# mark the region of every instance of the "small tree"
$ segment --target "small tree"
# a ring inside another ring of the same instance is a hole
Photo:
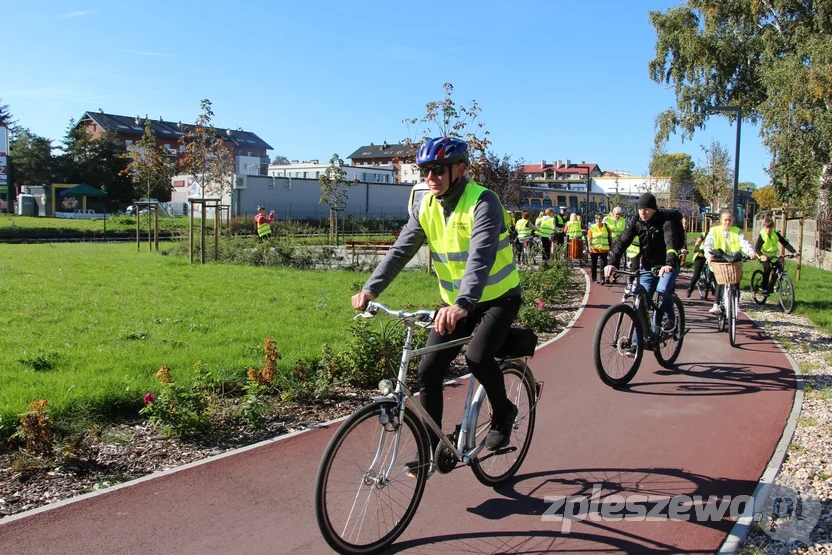
[[[731,158],[726,148],[717,141],[712,141],[710,147],[702,147],[705,154],[705,160],[695,172],[695,181],[699,192],[703,198],[711,206],[711,211],[715,213],[724,204],[728,203],[732,193],[730,185],[733,179],[733,172],[730,168]]]
[[[486,153],[492,142],[488,138],[489,133],[480,119],[482,110],[476,101],[472,100],[468,106],[456,104],[452,97],[454,86],[450,83],[444,83],[443,88],[445,92],[443,100],[426,103],[426,114],[419,118],[409,118],[402,120],[408,131],[408,136],[403,142],[411,145],[411,156],[415,155],[418,145],[431,138],[444,136],[461,138],[467,142],[473,166],[486,161]]]
[[[195,123],[179,140],[185,147],[185,155],[181,164],[185,172],[193,176],[197,181],[200,197],[204,199],[207,195],[221,199],[232,188],[235,178],[233,153],[218,134],[212,122],[214,114],[210,100],[203,99],[200,104],[202,112],[197,118]],[[202,214],[200,228],[200,261],[205,263],[205,229],[206,211],[205,204],[202,204]]]
[[[776,189],[770,185],[768,185],[762,188],[754,190],[752,196],[761,210],[768,210],[782,204],[778,201]]]
[[[321,186],[321,192],[320,203],[327,205],[330,209],[330,240],[335,239],[337,227],[336,216],[336,209],[345,207],[348,194],[347,188],[355,186],[360,182],[356,179],[348,180],[348,175],[344,168],[345,162],[336,152],[330,160],[330,165],[319,178],[319,182]]]
[[[275,155],[272,161],[272,164],[276,164],[285,165],[290,164],[290,160],[285,156],[281,155]]]
[[[502,201],[505,206],[514,209],[519,206],[521,199],[521,188],[525,183],[525,177],[522,171],[522,161],[512,161],[508,155],[500,156],[490,151],[488,154],[480,158],[480,163],[472,167],[471,172],[472,179],[481,185],[495,192]]]
[[[175,172],[175,166],[167,160],[165,149],[157,144],[156,139],[153,134],[151,121],[147,120],[145,124],[144,133],[141,139],[131,147],[124,156],[128,159],[128,164],[123,172],[132,177],[135,185],[135,194],[140,197],[149,198],[153,197],[156,191],[168,193],[172,190],[171,179]]]

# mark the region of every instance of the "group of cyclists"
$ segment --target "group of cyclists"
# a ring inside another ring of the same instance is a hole
[[[584,237],[584,229],[578,214],[566,215],[566,207],[546,209],[533,223],[525,210],[515,222],[496,194],[466,177],[470,159],[467,142],[451,137],[440,137],[426,141],[418,151],[416,162],[430,191],[413,207],[412,215],[393,246],[358,293],[352,297],[352,306],[360,311],[382,293],[426,240],[438,279],[443,305],[437,312],[427,345],[434,345],[474,334],[465,356],[470,371],[484,387],[494,411],[486,446],[492,452],[505,446],[518,409],[509,401],[495,357],[521,307],[521,287],[511,238],[513,229],[518,241],[528,241],[534,231],[540,234],[545,261],[570,239]],[[686,233],[679,211],[659,209],[654,194],[644,192],[638,200],[636,215],[626,220],[620,207],[615,207],[607,218],[597,215],[593,224],[586,229],[593,281],[598,282],[597,264],[603,267],[602,280],[610,279],[625,257],[631,262],[630,270],[641,269],[639,280],[650,298],[658,291],[657,325],[673,325],[673,293],[686,247]],[[752,246],[734,224],[730,211],[720,213],[720,224],[698,238],[694,250],[694,276],[688,291],[689,297],[704,265],[720,253],[741,252],[751,258],[759,256],[767,271],[763,289],[769,287],[769,276],[777,263],[777,248],[781,243],[791,252],[795,251],[773,227],[772,220],[766,219],[756,246]],[[460,349],[452,348],[422,357],[418,371],[420,402],[440,426],[443,408],[442,382],[445,371]],[[718,312],[720,290],[711,312]]]

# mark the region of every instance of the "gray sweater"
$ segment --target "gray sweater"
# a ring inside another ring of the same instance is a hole
[[[505,222],[502,204],[496,194],[489,190],[480,196],[475,207],[473,228],[471,232],[469,256],[457,298],[465,300],[470,303],[469,311],[473,309],[481,297],[490,271],[496,259],[499,236],[505,229]],[[428,195],[415,204],[410,218],[395,243],[364,285],[363,290],[371,292],[375,297],[379,296],[417,252],[426,239],[426,234],[419,222],[420,203],[432,197]],[[442,204],[446,222],[454,210],[468,181],[464,177],[459,184],[452,187],[441,197],[435,199]],[[508,292],[504,296],[520,295],[522,289],[518,286]]]

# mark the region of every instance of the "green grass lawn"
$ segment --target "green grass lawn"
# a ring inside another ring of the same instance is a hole
[[[189,371],[198,360],[223,379],[243,378],[248,366],[262,366],[264,337],[274,336],[282,357],[279,364],[288,368],[298,359],[317,360],[325,343],[335,350],[350,337],[350,322],[355,313],[348,301],[364,282],[368,274],[337,270],[309,271],[221,264],[191,265],[183,258],[145,251],[137,254],[134,245],[76,243],[52,245],[0,245],[0,419],[0,429],[36,399],[48,399],[55,417],[106,413],[137,408],[145,392],[158,386],[153,376],[161,365],[168,364],[174,373]],[[432,306],[439,300],[435,279],[424,272],[403,273],[381,298],[386,304]]]

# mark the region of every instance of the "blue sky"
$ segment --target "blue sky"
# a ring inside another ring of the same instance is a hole
[[[3,3],[5,54],[0,80],[0,96],[21,125],[51,139],[61,139],[70,119],[99,108],[109,113],[194,122],[202,98],[213,101],[216,126],[252,130],[274,147],[273,153],[300,160],[327,159],[336,152],[344,157],[369,142],[397,142],[408,135],[402,119],[423,116],[425,103],[443,98],[442,83],[453,83],[456,103],[478,102],[495,152],[534,162],[565,159],[598,163],[602,169],[646,174],[652,149],[655,115],[674,104],[673,93],[650,81],[646,66],[654,54],[655,33],[648,20],[648,10],[662,10],[679,3],[658,0],[497,2],[493,1],[436,3],[341,1],[212,3],[187,1],[167,2],[37,1]],[[667,145],[668,152],[688,152],[697,162],[703,159],[702,146],[716,138],[734,155],[735,130],[723,116],[712,116],[705,129],[683,144],[677,135]],[[766,185],[769,157],[753,125],[743,125],[739,180]]]

